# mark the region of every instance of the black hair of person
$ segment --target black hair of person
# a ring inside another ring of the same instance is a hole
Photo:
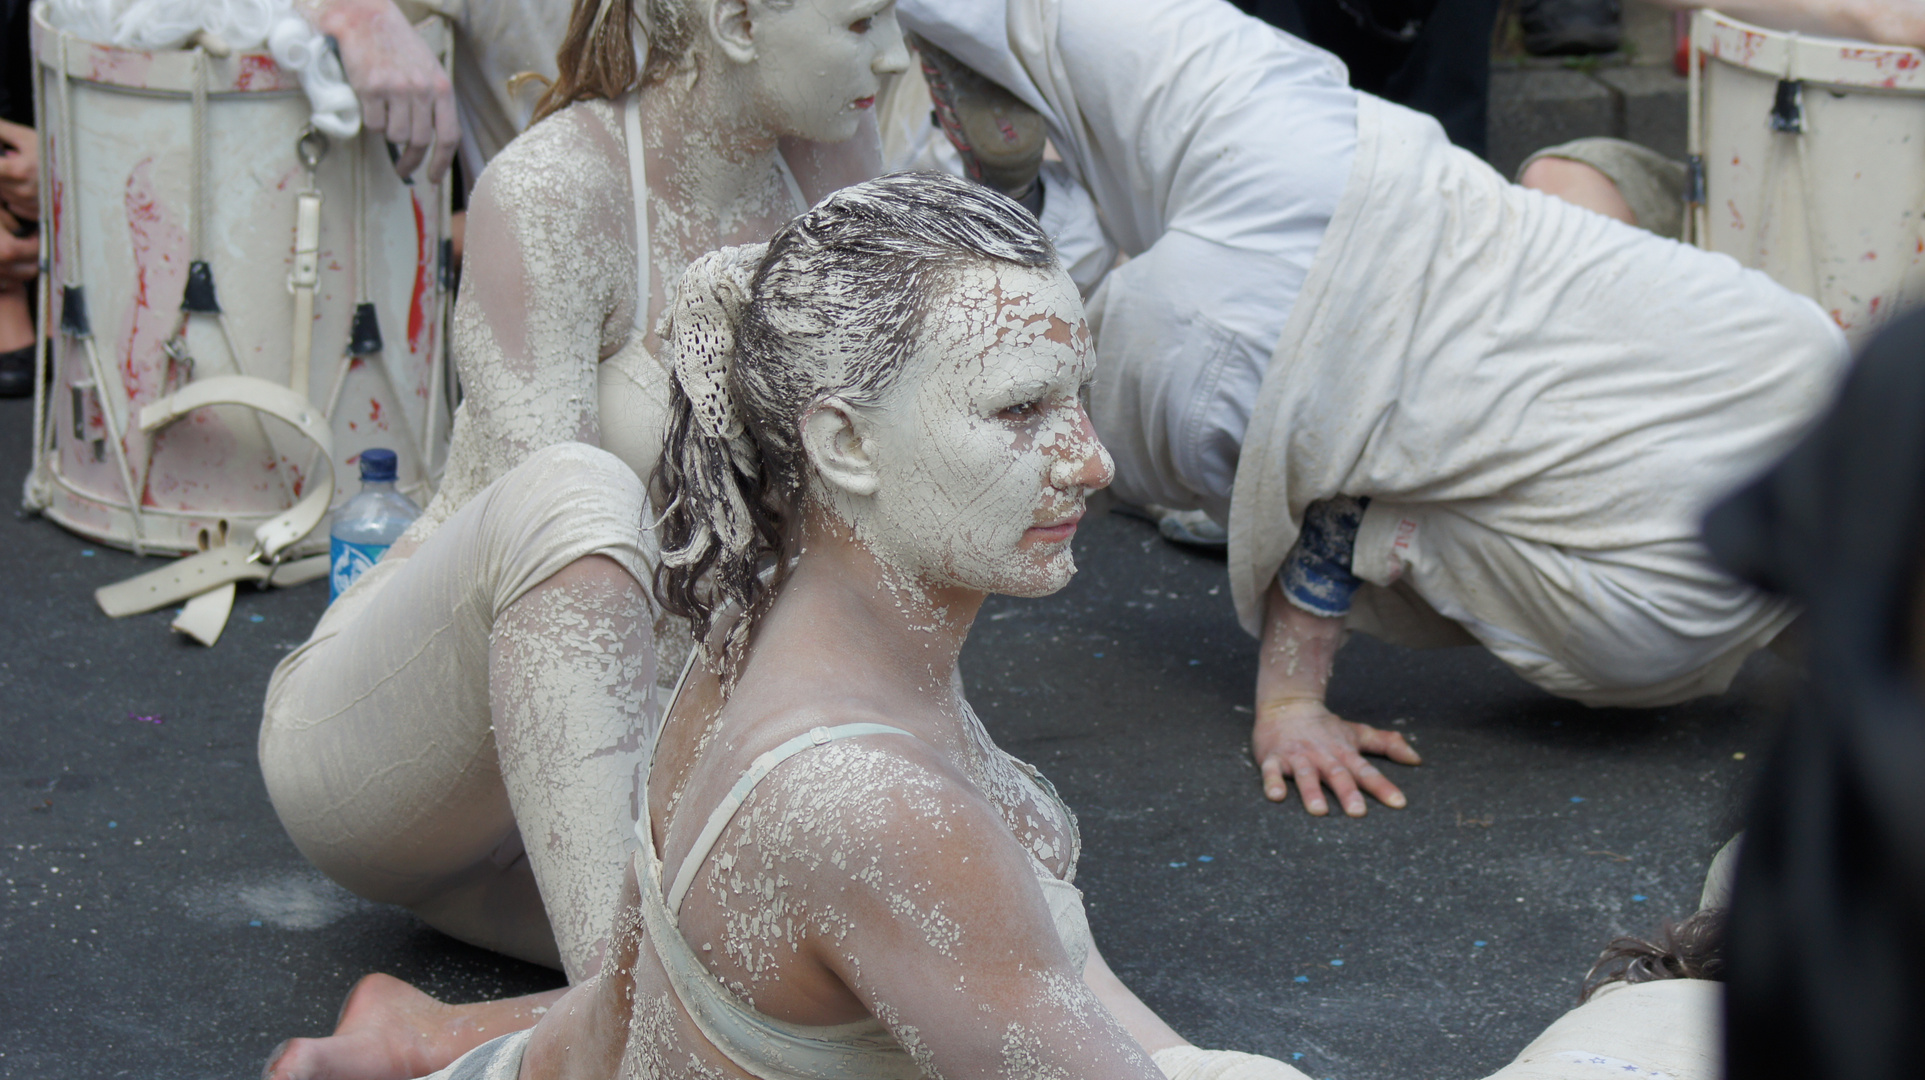
[[[1804,604],[1810,676],[1801,701],[1767,755],[1749,807],[1728,929],[1726,1064],[1731,1080],[1779,1077],[1893,1080],[1925,1073],[1925,702],[1911,657],[1925,546],[1925,311],[1896,321],[1863,352],[1829,412],[1775,468],[1711,511],[1704,534],[1716,560],[1742,578]]]

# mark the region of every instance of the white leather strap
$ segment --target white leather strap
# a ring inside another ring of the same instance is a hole
[[[224,545],[95,591],[96,600],[105,613],[116,618],[153,610],[190,599],[240,580],[266,580],[274,573],[276,556],[312,531],[327,514],[335,485],[331,432],[322,413],[303,396],[284,386],[251,376],[229,375],[200,380],[179,391],[149,403],[140,412],[140,429],[152,432],[197,409],[212,405],[241,405],[289,423],[320,448],[319,458],[328,464],[327,473],[293,507],[258,526],[252,548]],[[206,604],[193,625],[202,632],[214,606]],[[198,640],[208,641],[206,633],[189,631]],[[214,627],[211,636],[217,639],[220,627]]]

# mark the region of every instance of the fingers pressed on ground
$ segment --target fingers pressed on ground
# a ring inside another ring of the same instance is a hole
[[[1288,788],[1283,778],[1281,764],[1278,758],[1273,756],[1264,758],[1261,764],[1263,783],[1266,796],[1272,801],[1281,802],[1288,798]]]
[[[1408,802],[1398,787],[1379,770],[1363,761],[1357,768],[1356,772],[1359,785],[1369,794],[1385,805],[1395,809],[1404,809]]]
[[[1351,768],[1339,762],[1328,762],[1323,769],[1325,780],[1345,814],[1352,817],[1361,817],[1368,811],[1365,801],[1359,791]]]
[[[1324,795],[1322,781],[1315,763],[1306,757],[1299,757],[1293,763],[1294,778],[1307,811],[1313,815],[1321,816],[1328,813],[1328,806]]]

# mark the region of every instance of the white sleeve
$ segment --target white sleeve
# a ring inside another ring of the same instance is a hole
[[[1046,161],[1042,167],[1044,200],[1039,222],[1056,247],[1062,263],[1083,296],[1087,298],[1116,263],[1119,246],[1104,232],[1094,199],[1061,161]]]

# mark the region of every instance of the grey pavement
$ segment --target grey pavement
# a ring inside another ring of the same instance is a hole
[[[1731,831],[1742,788],[1792,680],[1783,664],[1760,656],[1726,697],[1657,711],[1590,710],[1537,692],[1474,648],[1418,653],[1357,638],[1342,656],[1331,700],[1342,713],[1409,732],[1428,763],[1387,769],[1412,798],[1410,810],[1322,820],[1264,801],[1246,748],[1255,645],[1235,624],[1221,561],[1165,545],[1145,522],[1114,516],[1094,522],[1077,541],[1082,571],[1064,593],[1042,600],[991,600],[964,659],[976,708],[1005,747],[1043,767],[1080,815],[1085,846],[1080,876],[1098,941],[1124,981],[1196,1043],[1275,1055],[1319,1078],[1476,1078],[1499,1067],[1573,1002],[1580,976],[1608,938],[1690,913],[1709,857]],[[168,633],[166,612],[111,622],[91,605],[90,590],[141,569],[144,563],[17,512],[0,520],[0,1078],[251,1078],[279,1039],[328,1031],[341,996],[362,972],[387,971],[455,1001],[555,987],[557,975],[446,940],[404,911],[352,898],[307,867],[272,816],[253,757],[258,710],[271,664],[302,639],[325,603],[325,586],[241,594],[228,634],[211,650]],[[30,407],[0,401],[0,491],[11,501],[27,466]]]
[[[1541,59],[1525,56],[1515,40],[1500,40],[1493,66],[1488,131],[1488,159],[1504,176],[1513,177],[1525,158],[1541,148],[1583,137],[1612,136],[1638,142],[1680,161],[1686,156],[1687,82],[1673,71],[1673,13],[1648,0],[1624,0],[1623,50],[1609,56],[1566,59]]]

